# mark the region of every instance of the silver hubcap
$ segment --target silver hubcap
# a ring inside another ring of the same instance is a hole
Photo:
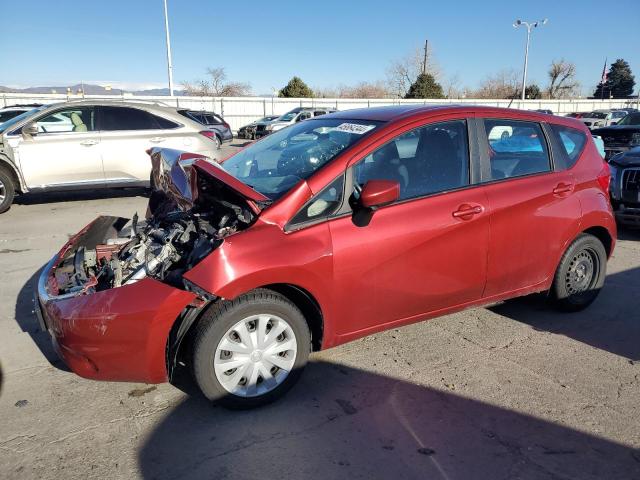
[[[0,179],[0,204],[5,200],[6,194],[6,188],[3,182]]]
[[[290,325],[280,317],[268,314],[249,316],[236,323],[224,335],[217,346],[213,362],[216,377],[225,390],[237,396],[248,397],[260,396],[274,389],[286,379],[293,367],[297,352],[297,345],[295,335]]]

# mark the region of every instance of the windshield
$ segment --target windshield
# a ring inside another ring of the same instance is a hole
[[[603,119],[605,119],[607,115],[606,113],[600,112],[592,112],[587,115],[588,118]]]
[[[42,105],[42,107],[38,107],[23,113],[5,122],[0,124],[0,134],[4,133],[4,132],[24,119],[47,107]]]
[[[281,121],[283,121],[288,122],[294,119],[299,112],[290,112],[281,116],[276,120]]]
[[[618,125],[640,125],[640,113],[634,113],[626,116],[621,120],[618,123]]]
[[[276,132],[242,150],[222,163],[222,168],[257,191],[274,200],[284,194],[302,179],[306,179],[344,150],[371,133],[371,132],[382,123],[373,121],[320,118],[303,122]]]

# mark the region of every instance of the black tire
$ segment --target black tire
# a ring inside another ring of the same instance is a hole
[[[298,380],[307,362],[311,347],[311,340],[308,325],[301,311],[285,297],[270,290],[258,289],[241,296],[232,301],[221,301],[210,306],[198,323],[194,337],[192,367],[195,380],[203,394],[211,401],[228,408],[237,409],[245,409],[258,407],[273,402],[285,394]],[[266,314],[276,315],[287,322],[295,335],[297,352],[293,368],[279,385],[262,395],[250,397],[235,395],[224,388],[216,376],[213,362],[218,345],[228,331],[238,322],[253,315]]]
[[[14,200],[16,187],[12,176],[5,167],[0,166],[0,214],[5,212],[9,210]]]
[[[572,243],[563,255],[555,274],[550,294],[550,298],[556,308],[563,311],[572,312],[580,311],[588,306],[595,300],[604,284],[606,273],[607,254],[602,242],[596,237],[590,234],[581,234]]]

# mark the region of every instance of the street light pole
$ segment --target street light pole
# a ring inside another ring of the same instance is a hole
[[[167,0],[164,0],[164,6],[165,28],[166,36],[167,58],[168,77],[169,85],[169,89],[170,95],[172,98],[174,94],[173,85],[172,61],[171,56],[171,49],[169,29],[168,15],[167,8]]]
[[[521,100],[525,100],[526,80],[528,64],[529,44],[530,44],[531,30],[547,23],[548,19],[545,19],[541,21],[537,21],[532,23],[523,21],[517,19],[513,25],[515,29],[521,26],[525,26],[527,30],[527,35],[525,53],[524,65],[522,83]]]

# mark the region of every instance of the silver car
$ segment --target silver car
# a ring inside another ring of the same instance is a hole
[[[82,100],[39,107],[16,117],[0,125],[0,213],[9,209],[15,194],[38,190],[49,190],[144,186],[149,184],[151,165],[147,150],[154,146],[185,150],[214,158],[217,144],[211,131],[194,121],[179,114],[175,108],[150,103]]]

